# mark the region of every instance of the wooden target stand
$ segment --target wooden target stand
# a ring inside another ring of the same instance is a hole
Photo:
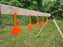
[[[38,12],[38,11],[34,11],[34,10],[27,10],[28,9],[18,8],[18,7],[14,7],[14,6],[8,6],[8,5],[0,4],[0,16],[2,14],[2,15],[14,15],[14,27],[12,28],[11,32],[13,32],[12,34],[14,35],[17,35],[20,31],[19,27],[17,27],[17,22],[16,22],[16,15],[23,15],[24,16],[25,15],[25,16],[29,16],[29,25],[26,27],[30,30],[32,29],[31,19],[30,18],[31,18],[31,16],[37,16],[37,24],[36,24],[36,27],[39,27],[39,20],[38,19],[39,19],[39,16],[42,16],[42,27],[38,34],[35,36],[38,37],[41,32],[45,26],[48,23],[48,20],[50,24],[50,18],[48,19],[48,17],[51,17],[55,25],[55,24],[61,36],[63,38],[63,35],[58,25],[57,24],[54,18],[51,14],[48,14],[48,13]],[[45,15],[46,16],[46,21],[44,25],[44,20],[43,20]],[[28,27],[31,25],[31,28]],[[31,14],[31,16],[29,14]],[[38,14],[40,14],[38,15]],[[15,32],[15,33],[14,33]]]

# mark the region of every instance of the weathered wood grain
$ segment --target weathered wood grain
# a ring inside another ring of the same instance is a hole
[[[1,5],[0,7],[0,16],[1,14]]]
[[[15,11],[17,14],[18,15],[29,16],[27,15],[31,14],[31,16],[37,16],[37,15],[41,16],[45,15],[43,16],[51,16],[51,14],[40,12],[32,10],[25,9],[12,6],[11,6],[0,4],[0,8],[1,10],[0,14],[2,14],[13,15]]]

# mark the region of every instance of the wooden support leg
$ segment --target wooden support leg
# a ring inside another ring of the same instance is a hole
[[[55,24],[62,38],[63,38],[63,35],[60,29],[55,20],[54,18],[53,21]]]
[[[42,27],[40,31],[36,36],[37,37],[38,37],[40,33],[43,29],[45,27],[46,23],[45,23],[43,27]]]

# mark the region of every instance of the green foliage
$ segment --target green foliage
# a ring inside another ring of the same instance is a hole
[[[58,1],[52,1],[54,2],[48,1],[50,2],[46,3],[44,7],[46,13],[47,12],[53,14],[54,16],[58,16],[62,18],[63,16],[63,5],[61,5],[62,1],[60,0],[56,0]],[[47,9],[46,10],[46,8],[47,8]]]
[[[37,21],[37,17],[33,16],[31,17],[32,23],[36,23]]]
[[[13,16],[11,15],[0,15],[0,27],[3,27],[7,25],[13,25]]]

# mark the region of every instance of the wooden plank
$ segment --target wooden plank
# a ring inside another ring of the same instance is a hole
[[[63,35],[60,29],[55,20],[54,18],[53,21],[55,24],[62,38],[63,38]]]
[[[1,14],[1,5],[0,7],[0,16]]]
[[[15,11],[17,14],[18,15],[22,15],[29,16],[27,15],[31,14],[31,16],[38,16],[36,15],[43,16],[41,15],[47,16],[51,16],[51,14],[40,12],[32,10],[29,10],[25,9],[12,6],[11,6],[0,4],[1,14],[4,14],[13,15]]]

